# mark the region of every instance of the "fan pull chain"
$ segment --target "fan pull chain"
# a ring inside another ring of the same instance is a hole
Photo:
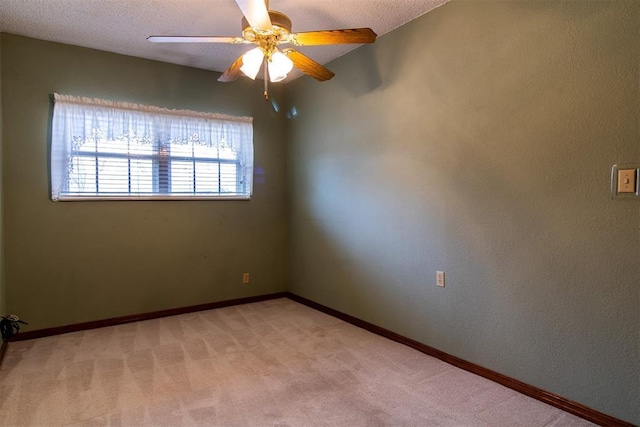
[[[264,93],[265,101],[269,102],[268,89],[268,61],[266,57],[267,56],[265,56],[263,69],[264,67]]]

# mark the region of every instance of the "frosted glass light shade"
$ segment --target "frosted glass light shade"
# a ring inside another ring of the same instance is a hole
[[[257,47],[247,52],[242,56],[243,64],[240,68],[240,71],[244,73],[248,78],[255,79],[261,67],[263,61],[264,55],[264,51],[259,47]]]
[[[293,63],[287,56],[280,52],[276,50],[269,59],[268,66],[270,81],[273,82],[278,82],[285,79],[287,75],[293,68]]]

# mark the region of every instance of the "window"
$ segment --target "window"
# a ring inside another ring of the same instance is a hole
[[[253,161],[253,131],[251,118],[228,116],[114,102],[55,94],[52,133],[51,166],[52,200],[149,199],[217,199],[232,198],[249,199],[252,191]]]

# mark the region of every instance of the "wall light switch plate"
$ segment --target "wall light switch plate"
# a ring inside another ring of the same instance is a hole
[[[636,181],[637,169],[618,169],[618,180],[617,193],[636,193]]]
[[[442,271],[437,271],[436,274],[436,285],[439,287],[445,287],[445,273]]]
[[[622,164],[612,166],[611,185],[611,198],[618,200],[640,200],[640,187],[639,183],[640,177],[640,164]]]

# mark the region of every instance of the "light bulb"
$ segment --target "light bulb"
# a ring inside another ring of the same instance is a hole
[[[293,62],[285,55],[281,52],[277,51],[270,56],[268,64],[269,77],[271,82],[278,82],[284,80],[293,67]]]
[[[261,67],[263,61],[264,55],[264,51],[259,47],[257,47],[247,52],[242,56],[242,60],[243,64],[240,69],[246,76],[254,80],[256,77]]]

